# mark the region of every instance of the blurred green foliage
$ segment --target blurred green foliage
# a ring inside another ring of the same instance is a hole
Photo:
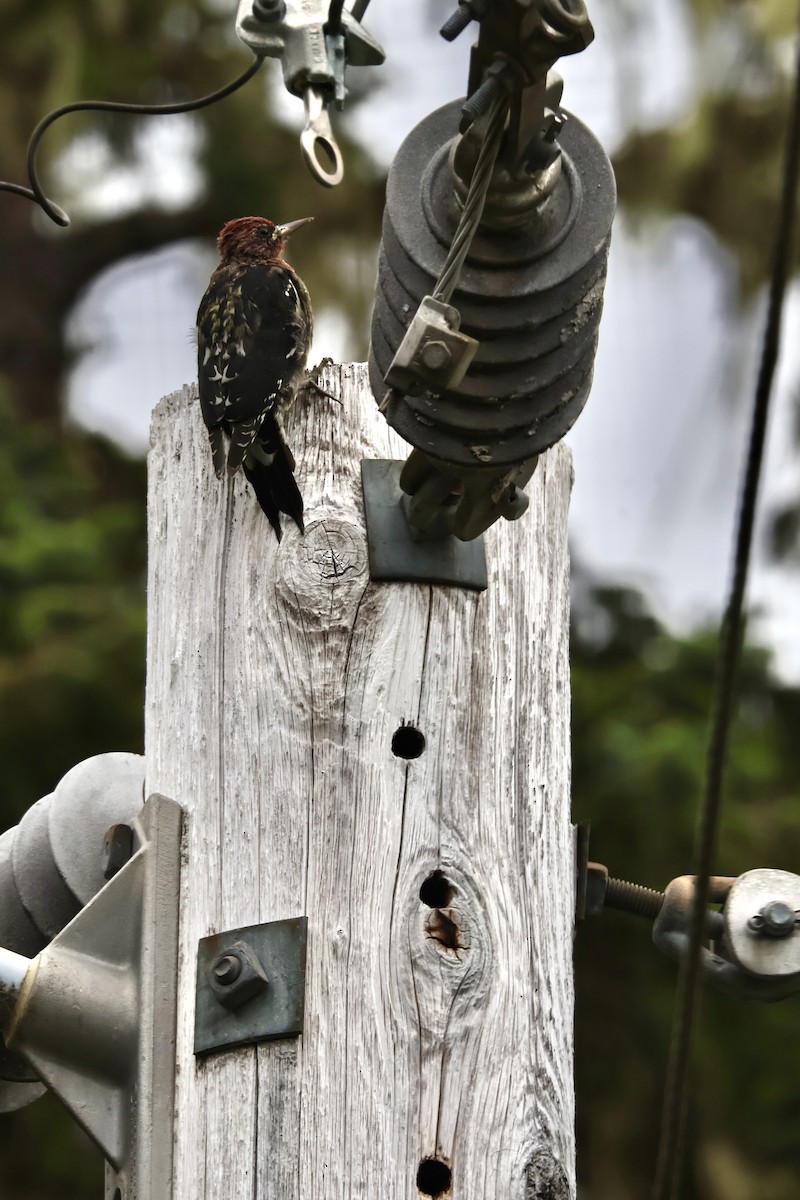
[[[22,201],[3,197],[0,251],[7,302],[0,311],[0,757],[0,827],[9,826],[76,761],[105,749],[141,750],[144,647],[144,477],[142,463],[127,461],[114,447],[63,427],[60,402],[69,359],[63,336],[64,321],[83,288],[107,265],[189,235],[211,240],[224,219],[252,210],[287,219],[318,211],[315,245],[298,240],[296,262],[319,305],[334,304],[345,312],[354,333],[354,357],[364,350],[383,184],[364,152],[348,145],[346,185],[321,197],[300,165],[296,135],[283,130],[267,113],[263,73],[243,91],[198,117],[204,185],[198,197],[177,213],[149,207],[107,221],[92,217],[62,178],[55,198],[72,209],[72,229],[54,236]],[[656,887],[690,869],[696,806],[701,792],[716,643],[712,632],[679,639],[662,628],[636,593],[606,586],[585,589],[576,607],[572,640],[575,819],[593,822],[592,855],[619,875]],[[684,121],[634,134],[617,157],[621,202],[644,223],[679,210],[701,219],[737,255],[743,295],[760,285],[767,268],[788,90],[783,42],[793,27],[796,7],[777,0],[674,0],[691,18],[698,42],[710,50],[725,29],[739,39],[740,57],[722,79],[709,74]],[[27,136],[47,108],[84,96],[148,101],[198,96],[232,79],[248,60],[229,32],[234,5],[207,0],[12,0],[6,5],[0,95],[0,177],[22,180]],[[653,950],[647,923],[611,912],[580,929],[577,939],[577,1075],[581,1200],[636,1200],[648,1192],[654,1159],[675,978],[675,967]],[[705,999],[691,1112],[689,1172],[681,1200],[793,1200],[800,1192],[796,1129],[800,1099],[793,1045],[795,1003],[758,1008],[709,994]],[[734,874],[757,864],[796,869],[800,850],[799,755],[800,694],[773,681],[765,655],[753,648],[745,656],[718,870]],[[102,1191],[100,1158],[50,1097],[0,1120],[0,1191],[5,1200],[97,1200]],[[49,133],[41,155],[45,179],[52,182],[57,154],[87,127],[101,132],[117,164],[135,157],[137,120],[72,117]],[[781,547],[794,545],[798,526],[786,509]]]
[[[605,587],[589,590],[573,619],[572,648],[574,820],[592,820],[591,857],[606,864],[612,875],[662,890],[672,877],[691,872],[695,816],[702,791],[708,718],[716,655],[716,633],[702,632],[686,640],[669,635],[649,613],[640,595],[628,590]],[[579,928],[576,943],[577,994],[576,1035],[580,1200],[607,1200],[647,1196],[654,1168],[676,969],[652,946],[649,922],[610,910]],[[800,1090],[791,1052],[797,1015],[796,1000],[770,1006],[746,1005],[708,991],[702,1004],[690,1114],[690,1168],[680,1200],[792,1200],[800,1191],[796,1130]],[[764,652],[750,648],[742,663],[717,870],[730,876],[763,865],[797,872],[800,856],[800,806],[797,795],[800,772],[800,693],[773,681]]]
[[[47,793],[64,772],[84,757],[117,746],[140,751],[142,739],[145,538],[144,467],[92,439],[14,418],[5,395],[0,391],[0,698],[2,819],[12,825],[36,797]]]

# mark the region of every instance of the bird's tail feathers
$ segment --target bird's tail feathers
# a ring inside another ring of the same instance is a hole
[[[304,529],[303,515],[304,504],[294,473],[294,457],[284,440],[277,422],[264,422],[258,439],[243,462],[243,470],[255,493],[261,507],[280,541],[282,536],[280,513],[284,513],[293,519],[302,533]]]

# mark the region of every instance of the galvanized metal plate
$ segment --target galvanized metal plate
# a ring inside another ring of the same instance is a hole
[[[745,872],[733,883],[724,907],[725,927],[725,940],[732,957],[743,969],[756,975],[773,977],[794,975],[800,972],[800,929],[786,938],[772,938],[755,934],[748,922],[766,905],[775,901],[785,903],[791,910],[800,911],[800,876],[788,872],[767,868]]]
[[[452,536],[426,541],[413,541],[401,504],[402,492],[398,481],[405,462],[401,460],[362,460],[361,470],[367,530],[370,573],[373,580],[451,585],[481,591],[488,587],[488,579],[483,536],[465,543]]]
[[[307,936],[307,917],[303,916],[235,929],[201,939],[198,948],[194,1052],[199,1055],[273,1039],[295,1036],[301,1033],[303,1025]],[[225,1007],[216,996],[210,972],[214,963],[242,941],[253,951],[263,966],[268,981],[265,989],[234,1010]]]

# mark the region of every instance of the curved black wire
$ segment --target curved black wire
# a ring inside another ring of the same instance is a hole
[[[256,56],[245,71],[230,83],[214,92],[194,100],[177,103],[158,105],[150,105],[104,101],[83,101],[65,105],[51,112],[38,123],[29,141],[27,155],[27,169],[31,187],[0,181],[0,190],[20,195],[39,204],[48,217],[61,227],[69,226],[69,218],[63,210],[46,196],[39,181],[36,163],[36,156],[39,144],[44,133],[55,121],[68,114],[80,111],[99,111],[154,115],[173,115],[194,111],[223,99],[248,82],[263,64],[263,57]]]
[[[330,0],[326,28],[329,33],[336,35],[340,33],[342,29],[342,14],[344,7],[344,0]]]
[[[667,1071],[653,1200],[676,1200],[686,1113],[686,1095],[691,1039],[697,998],[700,959],[719,820],[727,750],[744,622],[743,612],[757,498],[772,386],[778,359],[782,311],[790,272],[800,170],[800,39],[798,35],[794,90],[787,133],[781,197],[760,362],[753,404],[750,437],[740,499],[729,598],[720,629],[720,645],[706,764],[705,786],[697,844],[696,887],[687,952],[681,967]]]

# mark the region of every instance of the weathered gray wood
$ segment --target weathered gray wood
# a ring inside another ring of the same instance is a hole
[[[293,415],[288,431],[308,512],[305,538],[291,526],[279,547],[245,482],[215,480],[198,406],[189,388],[163,401],[155,411],[150,469],[149,642],[146,745],[148,788],[178,798],[188,813],[182,895],[175,1197],[186,1200],[330,1200],[416,1197],[420,1160],[435,1156],[452,1167],[452,1194],[460,1200],[566,1200],[574,1195],[571,958],[574,870],[569,804],[566,521],[572,469],[563,446],[546,455],[532,481],[530,511],[518,524],[497,526],[487,534],[490,586],[486,593],[369,581],[359,480],[360,458],[406,456],[375,410],[361,365],[326,369],[322,381],[344,404],[316,398]],[[195,1060],[191,1051],[197,939],[230,927],[305,913],[310,918],[305,1029],[302,1038]],[[420,886],[437,869],[453,886],[447,920],[420,900]],[[391,738],[402,722],[414,724],[427,739],[424,754],[410,762],[392,754]]]

